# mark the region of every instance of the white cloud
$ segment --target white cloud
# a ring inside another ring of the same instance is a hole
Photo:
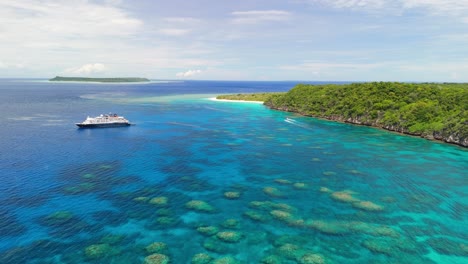
[[[13,64],[9,63],[7,63],[0,61],[0,69],[23,69],[24,67],[24,65],[20,63]]]
[[[83,65],[80,67],[66,69],[64,72],[68,74],[79,75],[89,75],[98,73],[102,73],[106,71],[106,69],[107,69],[105,65],[100,63],[96,63],[92,64],[87,64]]]
[[[176,74],[176,77],[183,78],[188,77],[192,77],[201,73],[203,72],[200,70],[189,70],[185,72],[180,72]]]
[[[181,36],[189,33],[190,31],[186,29],[176,28],[165,28],[167,29],[163,29],[159,30],[160,33],[165,35],[172,36]]]
[[[290,12],[279,10],[252,10],[250,11],[237,11],[230,13],[233,17],[232,22],[236,24],[252,24],[271,21],[284,21],[289,19],[291,14]]]
[[[167,17],[163,19],[167,22],[174,23],[189,23],[191,24],[200,22],[200,20],[192,17]]]
[[[468,11],[468,0],[308,0],[310,3],[333,7],[339,9],[350,9],[356,11],[360,11],[374,13],[396,14],[400,14],[406,11],[413,11],[418,9],[428,15],[449,16],[464,16]]]
[[[288,70],[306,71],[311,72],[317,73],[325,71],[336,70],[356,70],[369,69],[376,68],[382,66],[382,64],[374,63],[339,63],[317,62],[306,62],[296,65],[289,65],[281,66],[281,69]]]
[[[0,22],[4,25],[9,25],[2,34],[7,34],[8,37],[29,39],[33,37],[38,37],[42,34],[51,37],[70,37],[74,38],[81,37],[112,36],[123,36],[135,33],[143,24],[141,20],[132,17],[123,10],[111,4],[96,4],[86,0],[70,1],[54,1],[48,0],[42,1],[20,0],[2,0],[0,3]]]

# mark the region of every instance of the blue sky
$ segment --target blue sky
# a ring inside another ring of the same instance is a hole
[[[137,76],[160,79],[247,80],[307,80],[330,81],[427,81],[468,82],[468,0],[267,0],[248,1],[212,0],[185,1],[131,0],[60,0],[0,0],[0,77],[31,77],[48,78],[56,75],[69,76]]]

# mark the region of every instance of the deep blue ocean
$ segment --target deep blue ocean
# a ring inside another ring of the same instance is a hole
[[[50,83],[46,81],[2,79],[0,86],[0,263],[287,263],[468,263],[468,149],[376,129],[332,122],[271,110],[257,103],[222,102],[209,99],[219,94],[288,91],[296,82],[157,81],[143,84]],[[136,125],[130,127],[98,129],[79,129],[74,125],[88,117],[110,112],[122,115]]]

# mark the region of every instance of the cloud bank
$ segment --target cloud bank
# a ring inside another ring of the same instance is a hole
[[[185,72],[180,72],[176,74],[176,78],[177,77],[181,78],[192,77],[201,73],[203,72],[200,70],[189,70]]]
[[[279,10],[252,10],[250,11],[237,11],[230,13],[233,17],[232,22],[236,24],[252,24],[264,22],[279,21],[284,21],[290,19],[290,12]]]
[[[79,67],[66,69],[64,72],[68,74],[77,75],[86,75],[97,74],[102,73],[106,71],[106,67],[104,64],[98,63],[95,63],[91,64],[86,64]]]

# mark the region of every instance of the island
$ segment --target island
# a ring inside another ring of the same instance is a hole
[[[99,78],[79,77],[67,77],[57,76],[48,80],[50,81],[57,81],[84,82],[90,82],[111,83],[126,83],[145,82],[150,82],[150,80],[146,78],[134,77],[129,77],[109,78]]]
[[[321,85],[299,84],[286,93],[262,94],[264,105],[272,109],[297,113],[301,115],[354,124],[376,127],[405,134],[412,135],[459,145],[463,147],[468,147],[468,84],[462,83],[409,83],[387,82],[371,82],[367,83],[335,84]],[[239,95],[224,96],[224,99],[232,99],[241,98],[240,94]],[[255,95],[247,95],[243,98],[254,98]]]

